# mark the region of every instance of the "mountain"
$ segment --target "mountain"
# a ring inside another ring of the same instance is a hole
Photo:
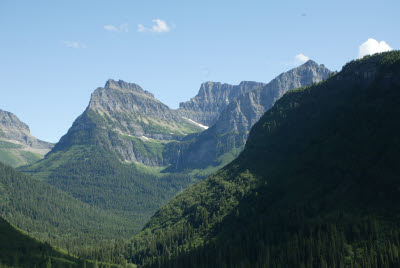
[[[158,166],[164,166],[170,156],[163,152],[165,145],[174,142],[178,142],[188,134],[204,130],[196,124],[178,115],[177,111],[171,109],[157,100],[152,95],[137,85],[118,81],[109,80],[103,88],[97,88],[93,93],[89,104],[85,111],[77,118],[68,132],[42,160],[29,166],[23,166],[20,170],[31,175],[35,179],[46,182],[84,203],[94,207],[102,211],[131,221],[135,230],[139,231],[158,208],[177,193],[199,179],[185,174],[160,174]],[[114,227],[120,225],[116,221]],[[149,166],[156,166],[152,170]]]
[[[14,114],[0,109],[0,161],[15,167],[22,165],[30,164],[39,160],[48,152],[53,148],[53,144],[40,140],[32,136],[30,133],[29,127],[18,119]]]
[[[201,180],[219,167],[179,172],[180,162],[188,144],[202,136],[203,128],[192,119],[183,117],[178,110],[172,110],[154,98],[154,96],[137,85],[120,81],[109,80],[103,88],[97,88],[92,95],[88,107],[75,121],[72,126],[43,160],[29,166],[25,166],[19,169],[29,174],[34,178],[48,183],[82,202],[108,213],[118,215],[126,220],[131,220],[136,230],[140,230],[157,209],[185,188]],[[263,84],[243,81],[239,86],[232,86],[231,92],[220,95],[226,99],[225,95],[234,96],[242,92],[246,92],[252,87],[256,90]],[[202,154],[198,154],[205,159],[215,160],[215,156]],[[237,151],[226,159],[231,160],[239,153],[242,147],[238,147]],[[228,144],[226,150],[232,152],[233,147]],[[295,76],[304,81],[303,73]],[[235,133],[226,133],[231,136],[235,139]]]
[[[144,229],[127,247],[130,261],[144,267],[399,267],[400,263],[400,193],[400,144],[398,136],[400,129],[400,50],[368,56],[349,63],[338,73],[321,83],[287,92],[252,128],[244,150],[238,158],[215,174],[184,191],[156,212]]]
[[[218,118],[220,113],[223,111],[226,106],[236,98],[244,93],[262,88],[266,84],[248,81],[244,81],[237,85],[232,85],[224,83],[214,82],[207,82],[202,84],[197,95],[190,100],[189,101],[180,103],[178,111],[181,115],[207,126],[212,126]]]
[[[264,85],[260,84],[252,90],[242,90],[243,93],[231,100],[221,112],[214,125],[181,146],[180,154],[173,166],[177,170],[197,168],[205,168],[210,165],[219,166],[227,163],[232,160],[242,151],[251,128],[260,118],[283,94],[290,90],[320,82],[328,78],[331,73],[324,65],[319,65],[310,59],[302,65],[281,74],[270,82]]]
[[[62,151],[66,151],[75,146],[91,144],[116,153],[122,161],[141,163],[150,166],[162,166],[166,164],[162,154],[163,144],[174,140],[180,140],[188,134],[203,131],[202,127],[191,121],[182,117],[178,113],[156,99],[152,94],[135,84],[122,81],[117,82],[109,79],[103,88],[97,88],[92,95],[87,109],[75,121],[67,134],[62,137],[50,154]]]
[[[6,219],[15,226],[25,231],[30,235],[64,249],[72,253],[81,253],[83,248],[88,250],[103,244],[109,244],[113,241],[125,238],[127,236],[131,236],[137,232],[138,228],[135,223],[120,216],[113,213],[107,212],[84,203],[76,199],[62,191],[42,181],[36,180],[4,164],[0,163],[0,216]]]

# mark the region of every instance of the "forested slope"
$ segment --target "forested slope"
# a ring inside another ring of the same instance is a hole
[[[0,217],[0,267],[82,267],[86,261],[68,255],[56,250],[46,243],[42,243],[17,229],[8,222]],[[86,262],[87,267],[93,267],[90,262]]]
[[[400,51],[396,51],[367,57],[347,64],[339,73],[322,83],[286,93],[260,120],[252,129],[245,150],[236,160],[214,175],[181,193],[157,212],[139,235],[127,246],[125,255],[131,261],[145,267],[358,267],[400,267],[400,239],[400,140],[398,136],[400,129]]]
[[[47,241],[53,245],[64,248],[68,251],[73,253],[77,253],[83,249],[89,249],[102,244],[108,244],[113,241],[132,235],[137,231],[135,223],[119,216],[99,209],[79,201],[58,189],[44,182],[38,181],[24,174],[19,172],[8,166],[0,163],[0,215],[8,220],[16,226],[43,241]]]

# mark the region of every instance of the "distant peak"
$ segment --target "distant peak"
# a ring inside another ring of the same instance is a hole
[[[302,65],[304,66],[318,66],[320,65],[315,62],[316,61],[311,60],[309,60]]]
[[[207,82],[203,82],[201,85],[201,87],[213,87],[215,85],[221,85],[221,84],[220,82],[206,81]]]
[[[108,79],[104,87],[106,89],[113,89],[126,90],[136,92],[143,93],[150,96],[154,97],[155,96],[151,93],[143,89],[138,85],[134,83],[129,83],[122,80],[120,80],[116,81],[112,79]]]
[[[296,68],[300,68],[304,67],[307,68],[311,68],[320,69],[320,70],[324,69],[328,70],[324,64],[319,64],[312,60],[309,60],[302,65]]]
[[[132,83],[128,83],[122,80],[114,81],[116,80],[110,79],[106,81],[105,88],[118,88],[127,89],[131,89],[136,90],[134,89],[139,89],[143,90],[139,85]]]

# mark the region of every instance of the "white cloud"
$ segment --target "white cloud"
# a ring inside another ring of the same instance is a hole
[[[371,55],[377,53],[389,51],[393,50],[385,41],[381,41],[379,42],[376,40],[372,38],[369,38],[367,41],[360,45],[359,49],[358,58],[361,58],[367,55]]]
[[[308,61],[309,59],[309,57],[304,55],[304,54],[301,53],[295,56],[294,66],[295,65],[297,65],[302,64]]]
[[[108,31],[115,32],[128,32],[128,24],[126,23],[124,24],[122,24],[118,26],[112,25],[104,25],[104,29]]]
[[[138,32],[145,32],[147,30],[146,27],[145,28],[142,24],[138,24]]]
[[[152,19],[153,25],[152,27],[146,27],[143,25],[142,24],[138,24],[138,32],[153,32],[158,33],[169,32],[170,30],[170,28],[166,22],[160,19],[154,19],[153,21]]]
[[[78,49],[79,48],[86,48],[86,45],[78,42],[76,41],[62,41],[62,42],[66,47]]]

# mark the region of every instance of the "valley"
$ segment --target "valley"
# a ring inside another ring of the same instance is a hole
[[[338,72],[332,72],[323,65],[310,60],[277,76],[268,83],[244,81],[237,85],[209,82],[201,84],[198,94],[175,109],[170,108],[137,84],[109,79],[104,86],[95,89],[85,110],[75,120],[66,134],[54,145],[31,136],[29,127],[10,112],[0,111],[0,267],[284,267],[397,267],[400,263],[400,227],[398,223],[399,160],[400,145],[397,135],[399,129],[400,51],[391,51],[368,56],[349,62]]]

